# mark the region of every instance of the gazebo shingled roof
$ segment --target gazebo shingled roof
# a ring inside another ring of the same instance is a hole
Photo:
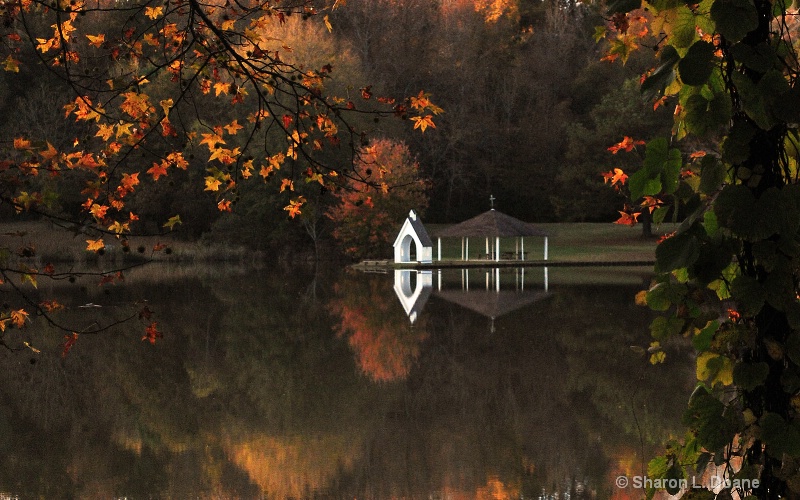
[[[436,232],[434,236],[441,238],[456,237],[513,237],[536,236],[548,236],[545,232],[532,225],[493,209],[458,224],[449,227],[441,231]]]

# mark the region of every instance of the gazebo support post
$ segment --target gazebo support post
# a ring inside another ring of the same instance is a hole
[[[469,261],[469,239],[468,237],[466,238],[465,253],[466,257],[466,261]]]
[[[524,261],[524,253],[525,255],[524,246],[524,237],[520,237],[520,253],[522,257],[521,257]]]
[[[548,260],[548,238],[546,235],[544,238],[544,259],[545,261]]]
[[[442,249],[441,242],[441,237],[437,238],[437,260],[439,261],[443,260],[441,258],[441,247]]]
[[[497,236],[495,242],[495,261],[499,261],[500,259],[500,240],[499,236]]]
[[[490,254],[489,243],[489,239],[488,236],[485,240],[485,253],[487,257],[488,259]]]
[[[461,241],[461,257],[462,261],[465,260],[464,245],[464,239],[462,236]]]

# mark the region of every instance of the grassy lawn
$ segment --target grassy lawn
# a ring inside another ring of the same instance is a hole
[[[605,223],[552,223],[536,225],[548,234],[548,246],[549,260],[556,262],[590,262],[605,263],[612,262],[653,261],[657,238],[644,238],[641,234],[641,227],[631,227]],[[161,236],[132,237],[130,247],[126,252],[120,243],[112,237],[106,237],[104,261],[123,260],[127,261],[153,257],[157,260],[182,261],[238,261],[251,260],[255,257],[246,249],[226,245],[223,240],[211,245],[177,240],[166,234]],[[36,259],[45,262],[94,262],[99,257],[93,252],[86,251],[86,235],[63,229],[46,222],[16,222],[0,224],[0,244],[15,252],[26,247],[34,247]],[[524,246],[528,260],[538,261],[543,259],[544,239],[540,237],[525,237]],[[444,239],[442,243],[442,259],[447,260],[461,260],[461,241],[457,239]],[[471,238],[469,242],[470,259],[475,260],[486,251],[485,238]],[[501,251],[515,252],[517,243],[515,238],[501,239]],[[659,235],[671,232],[676,228],[672,223],[654,228],[654,233]],[[152,253],[155,244],[167,244],[170,250]],[[427,226],[431,233],[446,226],[432,224]],[[436,240],[434,236],[434,258],[436,255]]]
[[[641,226],[632,227],[607,223],[552,223],[535,225],[548,233],[548,260],[559,262],[611,262],[654,261],[657,237],[643,238]],[[528,260],[543,260],[544,239],[539,237],[525,237],[524,246]],[[461,241],[457,239],[442,240],[442,260],[461,260]],[[476,259],[486,251],[485,238],[471,238],[469,242],[469,258]],[[501,239],[501,251],[515,251],[517,243],[515,238]],[[662,235],[674,231],[677,226],[673,224],[664,224],[654,228],[655,235]],[[430,225],[428,229],[432,232],[446,226]],[[434,236],[434,254],[436,254],[436,240]]]
[[[104,237],[105,247],[101,255],[87,249],[87,239],[97,239],[95,235],[89,236],[78,231],[65,229],[49,222],[13,222],[0,224],[0,248],[6,247],[14,254],[19,254],[26,248],[32,252],[35,260],[41,263],[95,263],[101,259],[104,263],[138,262],[150,259],[158,261],[202,261],[206,262],[219,261],[238,261],[251,260],[253,252],[241,247],[230,246],[220,242],[210,245],[204,243],[183,241],[174,238],[168,233],[156,236],[135,236],[129,238],[130,244],[126,251],[120,241],[111,236]],[[157,245],[162,248],[155,253],[152,249]]]

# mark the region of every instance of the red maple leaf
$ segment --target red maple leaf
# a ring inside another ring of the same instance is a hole
[[[76,342],[78,338],[78,334],[73,332],[69,335],[64,336],[65,341],[62,345],[63,348],[62,353],[62,357],[66,357],[69,352]]]
[[[153,322],[145,328],[145,334],[142,338],[142,341],[148,340],[151,344],[155,344],[156,340],[159,338],[163,338],[163,334],[157,329],[157,322]]]

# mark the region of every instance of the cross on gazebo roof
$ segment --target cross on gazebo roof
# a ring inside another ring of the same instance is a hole
[[[494,209],[494,201],[497,199],[492,195],[490,193],[490,199],[489,197],[490,203],[490,207],[493,211]]]

